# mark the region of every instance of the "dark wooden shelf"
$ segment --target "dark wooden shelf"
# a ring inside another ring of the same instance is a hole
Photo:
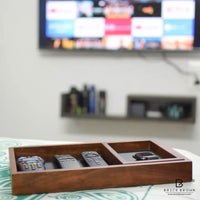
[[[105,116],[88,114],[89,115],[78,115],[70,114],[66,113],[66,114],[63,113],[62,117],[68,118],[71,119],[76,119],[97,120],[103,120],[118,121],[144,121],[167,122],[173,122],[177,123],[177,122],[181,123],[185,122],[188,123],[192,123],[194,122],[193,119],[186,119],[178,120],[174,120],[163,118],[146,118],[148,117],[142,118],[137,118],[122,116],[115,116],[109,115]]]
[[[103,115],[87,114],[79,114],[81,115],[76,114],[62,113],[62,117],[70,118],[81,119],[92,119],[96,120],[94,119],[99,120],[129,120],[129,118],[124,116],[120,116],[108,115]]]
[[[131,104],[138,103],[143,103],[145,106],[145,115],[149,111],[157,111],[161,113],[162,113],[162,117],[153,119],[159,121],[181,122],[184,123],[194,123],[196,118],[196,97],[194,96],[157,96],[137,95],[129,95],[127,98],[127,114],[129,117],[133,117],[131,111]],[[167,111],[170,106],[171,109],[173,104],[173,106],[177,105],[183,109],[184,116],[179,116],[177,119],[174,117],[169,116],[169,111]],[[144,116],[144,119],[149,119],[153,120],[151,117]]]
[[[98,120],[102,120],[131,121],[146,121],[163,122],[184,123],[193,123],[195,122],[196,108],[196,97],[192,96],[193,97],[185,96],[148,96],[134,95],[128,96],[127,101],[127,114],[126,116],[114,115],[108,115],[88,114],[71,114],[67,112],[66,113],[66,109],[65,98],[66,94],[62,94],[61,97],[61,117],[63,117],[76,120],[77,119]],[[147,102],[149,107],[152,108],[153,105],[154,107],[154,104],[162,105],[164,103],[169,102],[169,103],[173,102],[188,103],[191,107],[191,111],[189,116],[185,118],[177,119],[171,119],[165,116],[159,118],[143,116],[145,117],[135,117],[131,116],[129,112],[130,108],[130,101],[134,101],[139,102],[137,101]]]

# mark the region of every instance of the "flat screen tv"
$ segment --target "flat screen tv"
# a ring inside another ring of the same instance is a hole
[[[39,44],[40,48],[75,50],[81,49],[104,50],[118,50],[125,49],[130,51],[139,50],[192,50],[196,47],[200,47],[200,0],[40,0],[39,7],[39,19],[40,23]]]

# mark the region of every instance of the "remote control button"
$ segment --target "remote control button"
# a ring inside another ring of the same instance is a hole
[[[35,170],[36,168],[36,167],[33,163],[31,166],[32,170]]]
[[[27,165],[25,165],[24,168],[27,169],[30,167]]]
[[[42,167],[41,163],[37,163],[37,167],[40,168]]]

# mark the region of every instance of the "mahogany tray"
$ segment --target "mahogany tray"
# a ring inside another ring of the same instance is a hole
[[[92,143],[72,144],[54,145],[13,147],[9,148],[10,166],[12,181],[12,195],[18,195],[47,193],[71,191],[108,188],[132,186],[170,183],[174,183],[176,179],[181,179],[185,182],[192,181],[192,161],[191,161],[182,155],[171,149],[154,141],[146,141],[115,142],[105,143]],[[98,167],[85,167],[77,169],[56,169],[40,171],[23,172],[17,170],[16,159],[22,156],[34,156],[36,155],[41,157],[45,160],[51,159],[55,154],[70,154],[79,160],[82,151],[97,151],[110,166]],[[128,160],[123,156],[126,152],[128,153],[141,150],[151,150],[162,158],[160,159],[156,160],[134,161]]]

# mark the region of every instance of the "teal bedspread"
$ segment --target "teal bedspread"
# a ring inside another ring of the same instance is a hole
[[[49,144],[70,143],[68,142],[56,142],[52,141],[32,140],[15,139],[7,138],[0,138],[0,200],[4,199],[7,200],[11,199],[22,200],[51,200],[56,199],[79,200],[83,199],[86,200],[148,200],[163,200],[168,199],[172,200],[185,199],[191,199],[200,200],[200,157],[193,154],[187,151],[179,150],[178,151],[188,157],[193,161],[193,173],[194,181],[190,183],[184,183],[183,189],[187,189],[188,193],[184,192],[180,193],[180,190],[174,194],[170,193],[169,191],[175,188],[175,184],[170,184],[143,186],[131,187],[117,188],[105,189],[93,190],[70,192],[57,193],[39,194],[34,195],[12,196],[12,186],[10,172],[9,159],[8,148],[11,147],[23,146],[34,145]]]

